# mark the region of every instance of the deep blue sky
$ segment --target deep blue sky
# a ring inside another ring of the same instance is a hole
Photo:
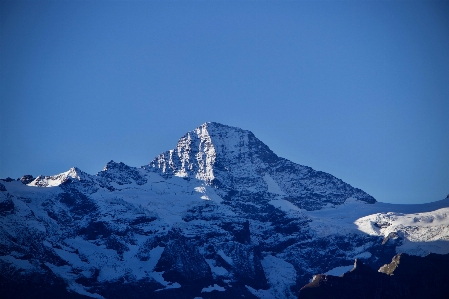
[[[76,166],[91,174],[98,172],[111,159],[135,166],[147,165],[158,153],[172,148],[184,133],[207,121],[214,121],[251,130],[277,154],[298,163],[330,173],[374,196],[379,201],[399,203],[428,202],[444,198],[449,192],[449,2],[368,1],[354,2],[227,2],[61,1],[9,2],[1,1],[0,12],[1,35],[0,52],[0,177],[19,177],[24,174],[53,175]]]

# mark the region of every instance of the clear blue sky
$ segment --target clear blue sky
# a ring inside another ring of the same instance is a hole
[[[0,6],[1,39],[0,44],[0,177],[19,177],[25,174],[54,175],[75,166],[91,174],[98,173],[110,159],[134,166],[147,165],[158,153],[172,148],[184,133],[207,121],[214,121],[250,130],[280,156],[331,174],[371,194],[379,201],[399,203],[429,202],[444,198],[449,192],[449,2],[370,1],[320,2],[266,1],[237,2],[57,1],[9,2],[1,1]]]

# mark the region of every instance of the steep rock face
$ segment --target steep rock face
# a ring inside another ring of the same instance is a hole
[[[155,268],[155,271],[164,273],[163,276],[165,280],[174,283],[179,283],[183,285],[202,285],[197,281],[206,282],[212,282],[212,273],[210,268],[203,256],[199,252],[197,247],[185,237],[180,230],[172,230],[169,235],[164,245],[164,249],[158,263]]]
[[[300,165],[279,157],[249,131],[216,123],[206,123],[183,136],[179,141],[175,149],[160,154],[146,169],[153,170],[167,177],[174,176],[195,178],[217,188],[220,195],[224,198],[230,198],[249,193],[257,193],[271,197],[275,195],[285,198],[300,207],[309,210],[319,209],[327,204],[338,205],[343,203],[347,198],[353,198],[368,203],[376,203],[375,199],[361,190],[353,187],[327,173],[316,171],[309,167]]]
[[[28,269],[17,269],[16,267],[12,267],[10,261],[5,261],[0,258],[0,289],[2,292],[1,297],[5,299],[28,298],[40,298],[57,299],[61,298],[78,299],[86,299],[90,297],[67,291],[67,286],[63,279],[54,274],[48,267],[36,267],[29,263],[25,266]],[[26,263],[26,261],[22,261],[21,263]]]
[[[347,272],[340,277],[319,274],[313,277],[312,282],[300,289],[299,298],[382,298],[390,298],[385,291],[388,287],[387,277],[364,264],[359,260],[355,260],[354,267],[351,271]]]
[[[31,175],[26,175],[22,176],[19,180],[24,184],[28,184],[32,182],[35,178]]]
[[[121,162],[117,163],[111,160],[104,168],[103,171],[99,172],[97,175],[100,181],[102,181],[104,185],[110,186],[114,183],[121,185],[130,184],[134,182],[138,185],[144,185],[147,181],[141,169],[134,168],[127,165]]]
[[[207,123],[183,136],[174,150],[163,153],[148,165],[138,168],[111,161],[94,176],[75,168],[55,176],[39,176],[27,185],[15,180],[2,180],[0,187],[0,260],[4,275],[0,277],[1,294],[6,298],[27,297],[21,289],[25,278],[30,282],[29,288],[49,297],[66,297],[115,298],[131,297],[140,298],[292,298],[314,273],[323,273],[332,268],[346,265],[356,258],[373,267],[379,267],[387,262],[403,244],[410,245],[408,238],[413,227],[405,230],[399,224],[396,230],[388,230],[390,237],[386,238],[382,227],[398,218],[393,215],[372,218],[375,213],[384,212],[393,207],[376,203],[372,197],[332,176],[278,157],[249,131],[213,123]],[[439,209],[429,226],[438,225],[437,230],[423,230],[432,233],[428,248],[445,249],[443,242],[449,225],[444,222],[445,201],[435,205],[420,207],[431,213]],[[428,215],[414,216],[431,220]],[[411,209],[407,213],[416,213],[420,211]],[[414,239],[425,238],[419,233]]]
[[[299,294],[299,298],[303,299],[312,298],[333,298],[337,299],[344,298],[388,298],[446,298],[449,293],[449,289],[446,272],[449,265],[449,255],[443,255],[431,254],[425,257],[412,256],[405,254],[399,254],[394,256],[391,263],[383,266],[377,271],[356,260],[353,269],[339,277],[328,275],[316,275],[312,282],[303,287]]]

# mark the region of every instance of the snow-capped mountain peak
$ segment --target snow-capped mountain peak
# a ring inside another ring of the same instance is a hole
[[[76,167],[72,167],[67,171],[56,175],[50,176],[46,176],[40,175],[27,185],[29,186],[42,187],[51,187],[58,186],[66,182],[71,179],[78,180],[78,181],[82,180],[89,175]]]
[[[214,178],[213,166],[215,162],[216,154],[215,148],[208,131],[211,123],[205,123],[194,130],[187,133],[182,137],[180,139],[175,149],[164,152],[159,155],[150,163],[150,167],[158,170],[164,174],[172,176],[196,178],[210,184],[210,183]]]
[[[245,194],[264,193],[275,194],[288,200],[305,209],[318,209],[329,204],[342,204],[348,197],[374,204],[375,199],[359,189],[354,188],[329,174],[313,170],[312,168],[300,165],[279,157],[250,131],[213,122],[205,123],[181,137],[174,149],[161,153],[148,165],[142,167],[150,171],[154,171],[165,177],[177,176],[187,178],[194,178],[202,181],[206,184],[217,188],[220,195],[225,198],[230,196],[236,192]]]

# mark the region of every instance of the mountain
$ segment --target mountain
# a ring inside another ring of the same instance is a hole
[[[162,153],[155,159],[145,169],[153,170],[167,178],[175,176],[189,178],[195,178],[216,189],[219,195],[224,199],[252,194],[258,194],[273,199],[273,195],[286,198],[300,208],[311,210],[319,209],[329,204],[334,205],[342,204],[347,198],[352,197],[367,203],[374,203],[375,199],[361,190],[353,187],[327,173],[316,171],[309,167],[296,164],[288,160],[279,157],[249,131],[216,123],[206,123],[183,136],[179,141],[175,149]]]
[[[449,266],[449,254],[441,255],[431,253],[427,257],[413,256],[405,254],[399,254],[393,257],[392,262],[383,266],[377,271],[363,264],[363,262],[356,260],[353,269],[338,277],[330,275],[316,275],[311,282],[302,288],[299,295],[300,299],[317,298],[342,299],[345,298],[361,298],[372,299],[376,298],[393,299],[406,299],[433,298],[446,299],[449,293],[449,286],[447,283],[447,270]]]
[[[139,168],[111,161],[98,174],[90,175],[75,167],[59,175],[31,177],[25,176],[17,180],[6,179],[0,182],[0,289],[3,298],[33,297],[58,298],[65,296],[76,298],[216,298],[234,297],[261,298],[296,298],[299,291],[315,274],[351,264],[355,258],[374,268],[378,268],[389,261],[396,253],[404,252],[424,256],[431,252],[448,254],[449,201],[445,200],[423,205],[391,205],[377,202],[373,197],[333,176],[279,157],[249,131],[216,123],[206,123],[182,136],[174,149],[162,153],[148,164]]]

